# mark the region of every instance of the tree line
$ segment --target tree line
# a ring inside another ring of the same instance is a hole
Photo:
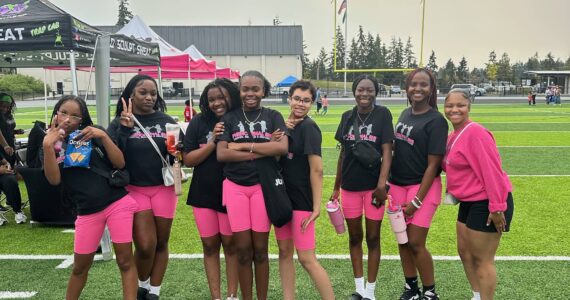
[[[464,57],[457,63],[449,58],[443,66],[438,66],[436,53],[432,50],[425,66],[435,72],[439,87],[446,88],[456,83],[466,83],[479,84],[489,82],[509,82],[516,85],[521,83],[521,79],[532,79],[524,72],[532,70],[570,70],[570,56],[565,61],[559,58],[555,58],[550,52],[543,59],[536,53],[525,62],[519,61],[512,63],[508,53],[503,53],[499,58],[494,50],[490,51],[488,61],[484,67],[474,67],[470,69],[466,58]],[[382,40],[378,34],[374,36],[370,32],[364,33],[363,27],[359,26],[357,35],[352,38],[346,54],[345,47],[345,38],[339,26],[336,31],[336,69],[344,69],[344,58],[347,57],[347,69],[382,69],[417,68],[418,60],[413,50],[412,38],[408,37],[405,42],[399,37],[393,37],[388,41]],[[320,80],[343,81],[344,74],[340,72],[334,72],[334,43],[328,54],[323,46],[316,57],[310,60],[304,43],[302,61],[304,78]],[[398,72],[379,72],[373,74],[382,83],[392,85],[403,85],[405,74]],[[347,80],[351,81],[361,73],[348,73]]]

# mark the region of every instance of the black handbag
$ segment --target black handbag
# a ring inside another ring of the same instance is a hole
[[[355,138],[355,142],[352,146],[352,152],[356,159],[360,163],[365,167],[369,169],[376,169],[381,162],[382,157],[375,147],[366,141],[361,140],[359,126],[357,116],[357,111],[355,108],[353,115],[353,131]],[[371,114],[375,111],[373,110]]]
[[[124,187],[128,185],[130,181],[130,177],[129,172],[125,169],[114,169],[110,166],[103,162],[104,167],[100,168],[94,165],[90,165],[90,170],[99,175],[105,177],[108,181],[110,186],[117,187]],[[97,154],[104,160],[104,155],[102,151],[98,146],[94,145],[94,149]]]
[[[260,184],[262,188],[263,195],[267,213],[272,224],[277,227],[281,227],[291,221],[293,209],[292,204],[288,196],[283,178],[279,169],[279,165],[274,157],[265,157],[255,160],[255,162],[258,172]]]

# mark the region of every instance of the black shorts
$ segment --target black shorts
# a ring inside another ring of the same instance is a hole
[[[490,212],[488,208],[489,202],[488,200],[480,200],[482,201],[466,202],[460,202],[457,220],[458,222],[463,223],[470,229],[485,232],[497,232],[496,228],[492,222],[488,227],[486,223]],[[509,192],[507,199],[507,209],[504,213],[506,221],[506,232],[510,231],[510,224],[513,216],[514,208],[512,193]]]
[[[322,103],[321,102],[317,102],[317,111],[319,111],[322,107]]]

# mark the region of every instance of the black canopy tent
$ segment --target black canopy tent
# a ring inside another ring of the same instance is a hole
[[[105,127],[109,121],[109,82],[110,66],[129,66],[160,65],[159,44],[141,41],[122,35],[103,32],[75,18],[48,1],[42,0],[0,0],[0,67],[11,68],[71,67],[74,92],[77,92],[75,70],[77,66],[95,66],[98,123]]]

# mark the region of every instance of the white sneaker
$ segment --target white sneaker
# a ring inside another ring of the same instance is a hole
[[[16,224],[22,224],[26,222],[27,220],[27,218],[23,212],[20,212],[15,214],[15,220]]]
[[[4,226],[3,225],[8,223],[8,221],[5,217],[3,213],[0,213],[0,226]]]

